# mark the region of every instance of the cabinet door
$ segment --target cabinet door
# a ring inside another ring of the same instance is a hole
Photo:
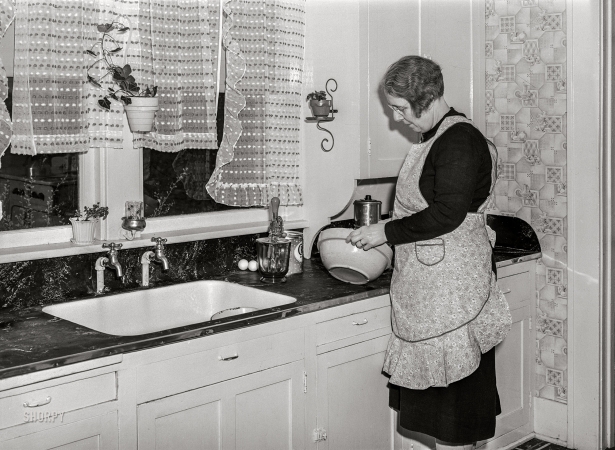
[[[393,448],[393,436],[395,423],[394,412],[388,405],[388,378],[382,374],[382,370],[385,352],[389,338],[387,335],[322,354],[317,357],[318,384],[317,417],[318,428],[326,434],[326,439],[318,441],[318,449],[341,450],[377,450]]]
[[[496,347],[496,369],[497,385],[502,409],[502,413],[497,417],[496,426],[496,438],[528,424],[530,419],[530,397],[531,393],[530,380],[532,357],[532,345],[529,326],[530,314],[529,305],[511,311],[513,321],[511,329],[505,340]]]
[[[118,450],[118,431],[117,410],[104,415],[56,427],[0,443],[0,447],[4,450],[97,450]]]
[[[213,449],[236,450],[266,449],[277,450],[303,448],[304,426],[304,365],[302,360],[293,363],[186,392],[138,406],[138,446],[140,450],[149,449],[190,450]]]
[[[420,3],[411,1],[402,2],[395,0],[367,0],[361,3],[360,18],[362,32],[360,39],[360,76],[361,90],[365,89],[366,93],[361,95],[361,144],[360,175],[362,179],[369,178],[396,177],[409,150],[412,142],[418,142],[418,136],[406,125],[394,121],[392,111],[388,106],[379,85],[388,67],[400,58],[407,55],[419,54],[420,37],[419,33]]]

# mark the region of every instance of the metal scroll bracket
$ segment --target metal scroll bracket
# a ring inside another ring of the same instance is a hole
[[[310,117],[306,118],[307,123],[316,122],[317,129],[324,131],[329,134],[331,139],[331,143],[330,147],[326,148],[324,144],[329,142],[329,138],[324,138],[321,142],[321,149],[326,152],[331,151],[334,145],[334,139],[333,135],[330,131],[326,129],[321,126],[321,122],[329,122],[334,120],[335,118],[334,114],[338,112],[338,110],[334,109],[333,102],[333,96],[330,92],[335,92],[337,89],[337,83],[335,79],[331,78],[327,80],[325,87],[327,93],[331,98],[330,102],[331,104],[330,115],[326,116]],[[334,83],[334,88],[333,86],[330,90],[329,85],[330,82]]]

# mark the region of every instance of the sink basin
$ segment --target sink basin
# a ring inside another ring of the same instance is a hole
[[[216,313],[235,308],[243,308],[248,311],[284,306],[296,302],[295,298],[233,283],[215,280],[205,280],[116,294],[102,297],[68,302],[44,307],[43,312],[106,334],[121,336],[130,336],[146,334],[208,321]]]

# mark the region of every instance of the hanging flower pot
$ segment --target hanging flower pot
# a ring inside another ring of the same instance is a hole
[[[131,132],[151,132],[156,111],[159,109],[157,97],[130,97],[131,103],[124,106]]]
[[[321,118],[330,116],[332,103],[331,100],[328,100],[325,91],[315,91],[308,94],[306,100],[308,101],[314,117],[318,117]]]
[[[312,110],[314,117],[329,117],[331,110],[331,100],[310,100],[310,106]]]

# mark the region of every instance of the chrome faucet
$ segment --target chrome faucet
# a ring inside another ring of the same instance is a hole
[[[114,269],[118,278],[123,277],[123,272],[122,267],[118,259],[118,252],[122,245],[121,243],[117,244],[112,242],[112,243],[102,245],[103,248],[109,248],[108,257],[100,257],[96,260],[95,269],[97,272],[97,287],[96,292],[101,294],[104,290],[104,269],[109,268]]]
[[[147,287],[149,284],[149,264],[151,261],[160,263],[164,271],[169,270],[169,263],[167,258],[164,253],[164,245],[168,240],[165,238],[160,238],[152,237],[151,241],[156,243],[154,251],[148,251],[143,254],[141,258],[142,270],[142,286]]]

